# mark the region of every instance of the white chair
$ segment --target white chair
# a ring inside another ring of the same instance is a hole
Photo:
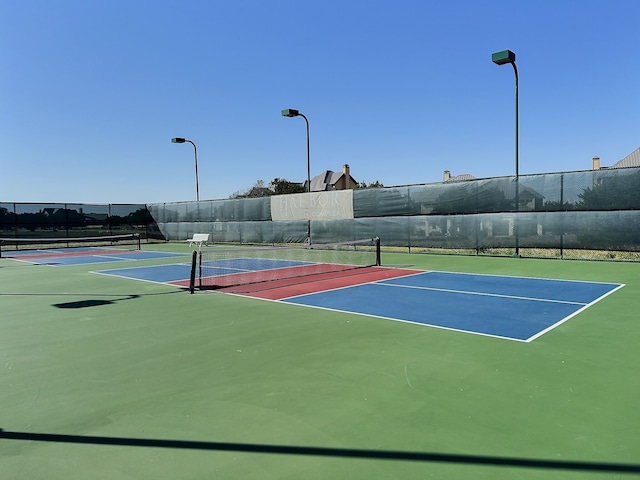
[[[184,241],[189,242],[189,246],[191,246],[195,245],[200,248],[204,245],[204,246],[208,246],[208,242],[211,234],[194,233],[192,237],[192,238],[186,240]]]

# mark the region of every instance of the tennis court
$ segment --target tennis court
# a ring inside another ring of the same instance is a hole
[[[239,257],[212,262],[210,275],[231,286],[218,291],[299,305],[362,315],[526,342],[531,341],[573,317],[624,286],[623,284],[445,272],[425,272],[413,269],[372,267],[348,270],[319,270],[314,263],[280,259]],[[190,265],[185,263],[97,271],[102,274],[175,285],[185,287],[189,285]],[[515,320],[514,312],[519,312]]]
[[[384,253],[382,265],[322,279],[311,290],[307,280],[287,280],[270,289],[234,285],[214,290],[234,294],[187,293],[181,283],[189,278],[191,250],[184,244],[144,245],[140,253],[97,255],[99,262],[59,263],[12,258],[0,258],[0,342],[3,372],[0,383],[3,419],[0,423],[0,471],[4,478],[417,478],[628,478],[640,475],[637,397],[637,353],[640,343],[638,264]],[[394,271],[386,278],[365,277]]]

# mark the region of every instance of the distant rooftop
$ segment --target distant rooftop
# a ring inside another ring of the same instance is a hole
[[[311,191],[324,191],[339,190],[352,189],[356,188],[357,184],[356,180],[350,175],[350,168],[348,164],[344,164],[342,172],[334,172],[330,170],[326,170],[319,175],[316,176],[311,179]],[[304,184],[306,187],[306,182]]]
[[[640,166],[640,147],[610,167],[608,168],[618,168],[635,167]]]
[[[445,170],[443,173],[443,183],[460,182],[465,181],[474,180],[477,178],[470,174],[462,174],[454,176],[451,176],[451,174],[449,170]]]

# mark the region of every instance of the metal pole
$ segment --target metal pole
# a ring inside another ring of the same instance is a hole
[[[195,142],[194,144],[194,142],[190,140],[185,140],[188,142],[192,144],[194,148],[195,165],[195,169],[196,185],[197,201],[199,202],[199,191],[198,170],[197,149]]]
[[[519,209],[519,112],[518,79],[518,72],[515,61],[511,62],[515,76],[515,158],[516,164],[515,168],[516,182],[516,189],[515,193],[516,201],[515,236],[515,256],[519,258],[519,221],[518,217]]]
[[[310,171],[310,133],[309,122],[307,118],[304,114],[300,113],[298,114],[303,117],[305,121],[306,125],[307,154],[307,192],[311,194]],[[308,245],[311,245],[311,219],[308,219],[307,232],[307,239]],[[309,203],[311,200],[309,197]]]
[[[516,128],[515,137],[515,148],[516,168],[515,166],[516,177],[520,176],[519,175],[519,104],[518,81],[518,72],[515,61],[510,64],[513,66],[515,77],[515,130]]]
[[[304,118],[306,125],[307,156],[307,193],[311,193],[310,163],[310,130],[308,118],[304,114],[300,112],[296,109],[285,109],[281,111],[282,115],[286,117],[293,117],[300,116]],[[311,219],[308,219],[307,240],[308,244],[311,245],[311,227],[310,225]],[[311,200],[309,197],[309,203]]]
[[[298,115],[303,117],[306,123],[306,130],[307,152],[307,181],[308,185],[307,192],[311,192],[310,175],[310,133],[309,122],[307,118],[304,114],[300,113]]]
[[[561,216],[562,222],[561,220],[560,239],[560,258],[563,259],[563,247],[564,227],[564,223],[566,211],[564,207],[564,173],[562,173],[560,177],[560,206]]]

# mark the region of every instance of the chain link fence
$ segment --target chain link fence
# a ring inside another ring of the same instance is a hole
[[[272,220],[272,197],[147,204],[94,204],[0,203],[0,237],[68,237],[140,233],[146,241],[181,241],[196,233],[210,233],[216,243],[299,243],[307,241],[311,231],[311,242],[324,243],[380,237],[384,248],[395,251],[602,260],[640,261],[640,167],[531,175],[382,188],[356,189],[351,200],[348,218],[330,218],[309,214],[308,219]],[[301,195],[330,195],[331,192],[314,193]]]
[[[147,242],[153,240],[164,240],[162,233],[144,204],[33,203],[0,203],[0,237],[9,239],[14,238],[30,239],[49,238],[94,237],[136,233]]]

